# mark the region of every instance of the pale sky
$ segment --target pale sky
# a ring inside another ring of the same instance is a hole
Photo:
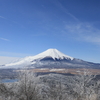
[[[5,63],[10,63],[16,61],[17,59],[21,59],[20,58],[14,57],[8,57],[0,56],[0,65],[7,64]]]

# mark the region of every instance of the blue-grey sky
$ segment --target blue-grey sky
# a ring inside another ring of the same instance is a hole
[[[15,57],[22,57],[35,55],[46,50],[50,48],[55,48],[64,53],[67,55],[77,58],[79,58],[88,61],[96,62],[100,63],[100,0],[0,0],[0,56]]]

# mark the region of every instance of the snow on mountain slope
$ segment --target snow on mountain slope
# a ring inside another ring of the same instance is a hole
[[[49,49],[33,57],[35,58],[35,59],[47,57],[52,57],[55,61],[56,57],[58,59],[64,59],[64,58],[73,60],[73,58],[62,53],[56,49]]]
[[[18,61],[13,63],[7,64],[4,66],[2,67],[14,66],[12,67],[16,66],[15,67],[19,65],[23,67],[24,66],[25,66],[36,63],[35,60],[39,59],[39,60],[44,58],[47,57],[51,57],[55,60],[56,59],[68,59],[73,60],[74,58],[66,55],[62,53],[56,49],[49,49],[35,56],[31,56],[23,58]]]

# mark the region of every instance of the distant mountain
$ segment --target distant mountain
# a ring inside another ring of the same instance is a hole
[[[7,64],[0,66],[0,68],[25,68],[23,67],[32,68],[100,68],[100,64],[89,62],[74,58],[66,55],[62,53],[56,49],[49,49],[35,56],[30,56],[19,60],[19,61],[8,64]]]

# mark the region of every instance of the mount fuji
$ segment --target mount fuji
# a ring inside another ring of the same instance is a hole
[[[0,66],[0,68],[4,69],[13,68],[11,69],[26,68],[100,68],[100,64],[96,63],[89,62],[74,58],[69,56],[62,53],[56,49],[49,49],[37,55],[33,56],[26,57],[18,60],[18,61],[10,63],[11,64],[7,64]]]

